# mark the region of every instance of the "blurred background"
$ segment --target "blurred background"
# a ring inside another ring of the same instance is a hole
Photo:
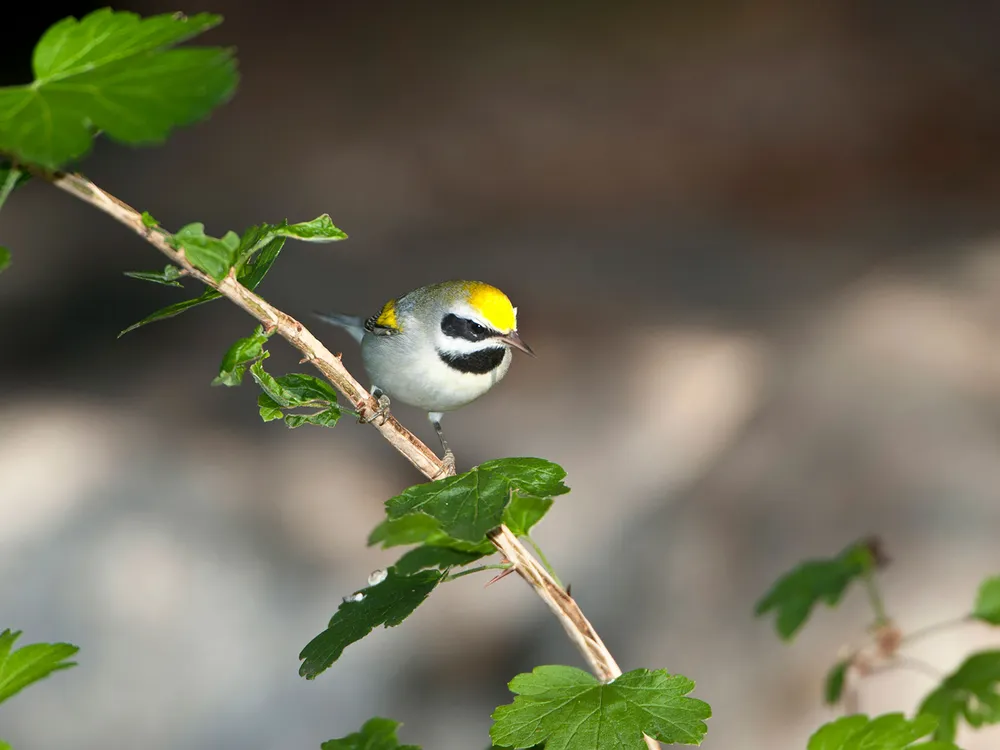
[[[237,47],[243,79],[234,101],[158,149],[136,150],[101,142],[83,167],[92,180],[172,228],[200,219],[215,236],[262,221],[307,220],[327,211],[351,239],[326,246],[290,242],[259,292],[305,322],[316,308],[370,314],[387,298],[443,278],[478,278],[501,286],[520,308],[520,331],[540,356],[517,359],[502,387],[446,420],[461,470],[496,456],[537,455],[562,463],[574,492],[558,500],[536,537],[623,668],[663,668],[689,676],[714,710],[704,748],[795,750],[835,712],[821,703],[823,674],[871,618],[859,589],[837,610],[820,609],[790,646],[752,608],[775,578],[804,558],[832,555],[860,536],[880,534],[892,563],[883,576],[887,609],[908,630],[967,612],[980,579],[1000,570],[1000,212],[1000,4],[992,2],[515,3],[215,2],[179,10],[223,12],[227,21],[203,40]],[[65,640],[81,645],[80,666],[25,692],[0,710],[0,735],[16,748],[314,748],[380,714],[403,721],[402,739],[430,750],[485,748],[492,708],[511,699],[505,682],[541,663],[583,664],[541,602],[516,576],[484,589],[485,577],[470,576],[437,591],[402,628],[376,631],[313,683],[297,677],[298,653],[347,595],[396,555],[364,546],[386,499],[421,478],[373,431],[346,420],[334,431],[260,423],[253,388],[209,388],[224,350],[254,324],[224,301],[116,339],[118,332],[154,309],[194,293],[131,281],[122,271],[162,268],[165,259],[109,218],[41,183],[16,192],[0,217],[0,238],[15,258],[0,280],[0,625],[24,629],[23,642]],[[50,23],[101,4],[39,2],[4,43],[2,83],[27,82],[32,44]],[[873,676],[858,687],[861,712],[912,711],[935,681],[917,670]],[[972,624],[917,643],[909,652],[947,673],[973,649],[1000,645],[1000,633]],[[314,329],[364,381],[356,347],[336,328]],[[393,413],[436,446],[424,415],[400,405]],[[960,737],[966,750],[998,747],[998,728]],[[276,342],[270,370],[295,369],[292,351]],[[153,1],[117,4],[145,15],[179,8]]]

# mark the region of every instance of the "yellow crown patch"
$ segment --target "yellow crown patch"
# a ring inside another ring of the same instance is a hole
[[[481,282],[469,282],[467,286],[469,304],[477,311],[497,330],[503,333],[508,333],[516,329],[516,312],[507,296],[497,288]]]
[[[381,311],[375,320],[375,325],[386,328],[400,330],[398,325],[395,308],[395,300],[391,299],[385,303]]]

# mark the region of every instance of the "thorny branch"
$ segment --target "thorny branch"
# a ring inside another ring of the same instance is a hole
[[[269,331],[274,331],[302,353],[304,362],[310,362],[349,400],[361,417],[372,417],[378,409],[378,403],[342,364],[339,354],[333,354],[300,322],[274,307],[238,282],[233,270],[219,282],[191,265],[182,251],[171,246],[166,232],[145,226],[140,213],[80,175],[56,172],[38,174],[58,188],[94,206],[134,231],[184,270],[186,274],[214,289],[253,316]],[[621,669],[577,604],[505,525],[490,533],[490,541],[511,563],[518,574],[530,585],[549,607],[599,679],[608,681],[622,674]],[[384,420],[377,418],[370,422],[383,436],[427,478],[433,480],[452,473],[428,447],[390,415]],[[652,750],[661,747],[655,740],[645,736],[647,746]]]

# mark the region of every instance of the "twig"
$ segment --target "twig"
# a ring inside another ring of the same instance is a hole
[[[610,653],[576,603],[555,581],[549,573],[527,550],[507,527],[502,526],[489,534],[490,541],[505,554],[522,578],[532,585],[563,626],[569,637],[588,662],[592,671],[600,680],[608,681],[622,674],[621,670]]]
[[[870,667],[868,672],[864,677],[870,677],[874,675],[883,674],[903,669],[919,673],[924,675],[934,680],[940,681],[944,678],[944,674],[934,666],[922,660],[911,657],[895,656],[881,664]]]
[[[592,672],[601,680],[607,682],[621,675],[622,671],[614,658],[572,597],[555,581],[546,568],[535,559],[506,526],[501,526],[488,535],[492,543],[507,557],[524,580],[533,587],[562,625],[568,636],[589,664]],[[649,750],[658,750],[661,745],[655,740],[644,734],[644,739]]]
[[[220,282],[194,267],[180,250],[173,247],[164,233],[145,227],[140,213],[80,175],[39,172],[39,176],[61,189],[101,210],[137,233],[194,278],[219,292],[261,322],[267,330],[273,330],[303,354],[303,359],[311,363],[353,404],[359,415],[372,418],[379,407],[377,402],[345,368],[338,357],[329,351],[303,324],[271,305],[238,282],[233,270]],[[521,577],[532,586],[557,617],[598,678],[606,682],[622,674],[621,670],[576,603],[505,526],[501,526],[489,535],[494,546],[506,556]],[[386,419],[374,418],[370,423],[427,478],[433,480],[449,474],[441,460],[424,444],[390,415]],[[652,750],[660,747],[656,740],[646,737],[647,746]]]
[[[525,534],[524,537],[532,547],[542,564],[555,581],[558,586],[563,587],[562,583],[555,571],[553,567],[548,560],[541,548],[529,534]]]
[[[901,645],[907,645],[922,638],[969,623],[973,620],[968,614],[964,616],[932,624],[916,630],[902,636]]]

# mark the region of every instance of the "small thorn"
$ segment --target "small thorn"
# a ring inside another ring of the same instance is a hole
[[[566,594],[571,597],[571,584],[567,584],[566,589]]]
[[[515,571],[515,567],[511,567],[503,571],[497,575],[485,584],[484,588],[489,586],[497,582],[508,575],[509,575]]]

